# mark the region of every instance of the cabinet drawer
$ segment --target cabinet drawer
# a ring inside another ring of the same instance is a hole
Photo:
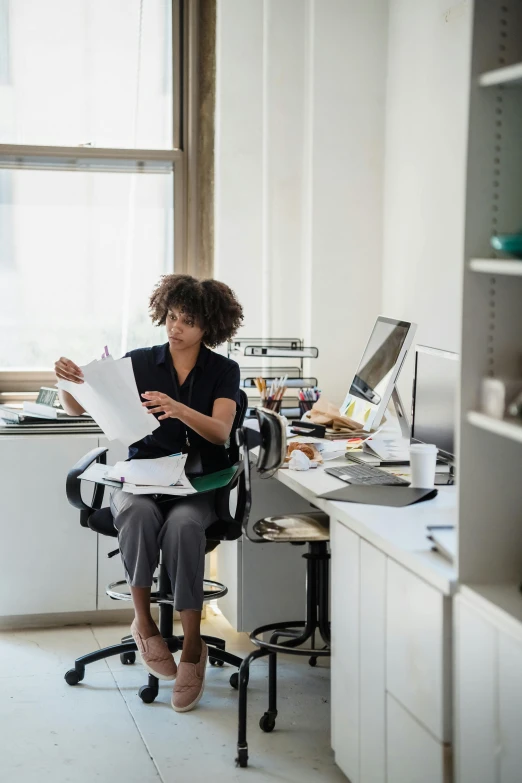
[[[390,559],[387,568],[387,651],[386,656],[387,690],[442,743],[451,740],[451,688],[450,673],[451,653],[450,602],[441,593],[407,570]]]
[[[451,747],[439,742],[404,709],[393,697],[387,694],[387,783],[449,783],[451,779]]]

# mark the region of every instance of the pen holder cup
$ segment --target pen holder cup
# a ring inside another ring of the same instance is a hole
[[[265,401],[263,405],[259,407],[263,408],[275,411],[276,413],[280,413],[282,401],[282,399],[277,400]]]
[[[301,417],[307,412],[311,410],[315,402],[311,401],[299,401],[299,406]]]

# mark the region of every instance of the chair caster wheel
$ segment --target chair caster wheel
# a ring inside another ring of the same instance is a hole
[[[120,660],[123,665],[130,665],[135,663],[136,659],[136,653],[134,652],[128,652],[120,654]]]
[[[275,718],[266,711],[259,721],[259,725],[262,730],[267,733],[271,732],[275,727]]]
[[[139,691],[139,696],[143,702],[148,704],[153,702],[158,694],[158,690],[148,685],[141,687]]]
[[[317,663],[317,657],[313,656],[309,659],[309,664],[311,667],[315,667]]]
[[[67,671],[64,677],[65,681],[71,686],[75,686],[76,685],[83,680],[85,671],[84,669],[80,672],[75,669],[70,669],[72,670]]]
[[[237,690],[239,686],[239,674],[238,672],[234,672],[231,676],[229,681],[231,686],[231,687]]]
[[[225,663],[221,660],[215,658],[209,657],[209,663],[211,664],[209,665],[222,667],[224,664]]]
[[[242,768],[246,768],[248,765],[248,748],[242,748],[238,750],[238,755],[236,759],[236,765]]]

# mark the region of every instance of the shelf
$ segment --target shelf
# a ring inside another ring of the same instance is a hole
[[[522,442],[522,422],[505,420],[500,420],[494,419],[482,413],[472,411],[467,413],[467,419],[472,425],[518,442]]]
[[[522,86],[522,63],[517,63],[517,64],[497,69],[483,73],[479,78],[479,85],[484,87],[501,85],[512,86]]]
[[[494,584],[490,585],[478,584],[461,585],[460,591],[462,596],[474,602],[480,608],[490,614],[498,615],[499,619],[512,623],[513,621],[519,625],[522,625],[522,594],[517,584]]]
[[[522,260],[508,260],[486,259],[480,259],[474,258],[469,263],[469,267],[472,271],[489,274],[500,275],[522,276]]]
[[[286,348],[283,346],[246,346],[244,350],[244,355],[249,357],[264,358],[318,358],[318,349],[314,347],[290,348]]]

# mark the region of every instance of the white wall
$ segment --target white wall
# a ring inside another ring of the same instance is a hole
[[[243,336],[297,336],[318,347],[321,356],[309,365],[327,397],[341,403],[381,303],[381,262],[387,0],[226,0],[218,0],[216,133],[215,276],[233,287],[244,304],[246,316]]]
[[[387,75],[383,269],[383,309],[388,315],[418,322],[416,342],[459,352],[461,316],[461,288],[464,236],[464,210],[468,108],[468,86],[471,51],[471,3],[446,0],[390,0]],[[403,371],[400,384],[404,392],[410,391],[413,351]]]
[[[329,399],[341,401],[377,313],[418,322],[417,342],[457,351],[459,347],[471,14],[471,2],[439,0],[218,0],[215,275],[233,286],[246,307],[245,336],[301,336],[320,349],[320,359],[309,364]],[[411,388],[413,350],[400,380],[405,399]]]

